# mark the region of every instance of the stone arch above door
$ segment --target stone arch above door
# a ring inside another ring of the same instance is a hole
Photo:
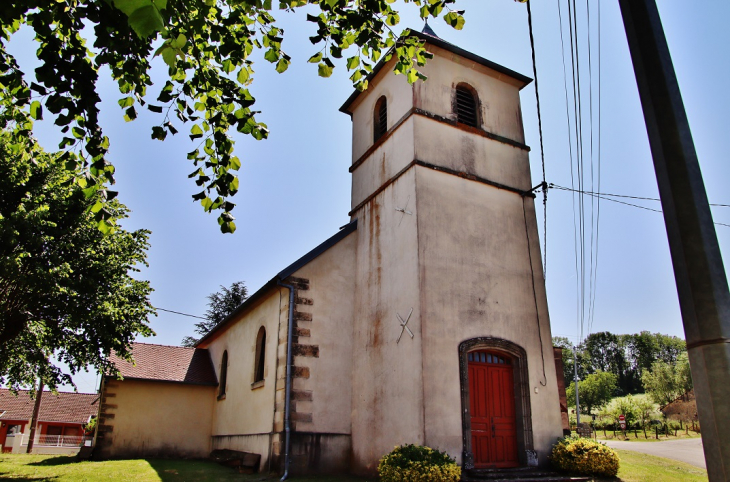
[[[518,455],[521,466],[528,466],[528,452],[534,453],[530,397],[529,376],[526,351],[520,346],[510,341],[504,339],[491,337],[476,337],[461,342],[458,349],[461,393],[462,435],[463,448],[462,455],[462,465],[464,469],[474,469],[474,464],[472,448],[470,402],[467,353],[478,350],[486,350],[508,354],[514,360],[514,386]]]

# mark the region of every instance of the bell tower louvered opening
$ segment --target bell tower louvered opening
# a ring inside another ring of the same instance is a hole
[[[375,105],[374,114],[374,142],[378,141],[387,131],[387,101],[384,95],[378,99]]]
[[[473,127],[478,127],[477,102],[474,94],[471,89],[463,85],[456,86],[456,106],[457,122]]]

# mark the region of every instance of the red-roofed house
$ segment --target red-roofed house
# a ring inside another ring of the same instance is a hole
[[[117,357],[112,358],[124,379],[120,381],[108,376],[103,379],[101,406],[95,453],[95,457],[110,458],[149,457],[206,457],[210,454],[212,416],[211,403],[218,383],[208,351],[203,349],[139,343],[132,343],[134,365]]]
[[[68,392],[60,392],[54,395],[50,392],[44,392],[42,397],[34,453],[55,453],[57,447],[78,447],[82,444],[84,432],[83,425],[89,422],[92,417],[97,417],[99,394],[92,394]],[[25,433],[27,443],[27,426],[32,415],[35,401],[30,396],[28,391],[22,390],[16,395],[6,389],[0,389],[0,445],[3,453],[11,452],[16,441],[15,437]]]

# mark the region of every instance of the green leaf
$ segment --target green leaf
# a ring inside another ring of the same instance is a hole
[[[86,199],[90,199],[97,191],[97,185],[93,185],[86,188],[82,189],[82,191]]]
[[[172,48],[168,47],[164,49],[163,48],[161,53],[163,60],[169,67],[173,68],[176,66],[177,58],[177,52]]]
[[[129,15],[128,20],[129,24],[135,32],[140,38],[144,39],[164,28],[164,23],[162,17],[155,6],[150,4],[137,9]]]
[[[97,228],[106,236],[112,233],[113,229],[113,226],[103,219],[100,219],[97,224]]]
[[[130,107],[125,111],[125,115],[124,118],[126,122],[129,122],[135,119],[136,119],[137,115],[136,111],[134,107]]]
[[[85,131],[79,127],[74,126],[72,129],[72,133],[74,137],[78,139],[82,139],[85,135]]]
[[[181,34],[179,34],[176,39],[174,39],[170,40],[170,46],[173,48],[178,49],[182,49],[185,45],[187,41],[185,35]]]
[[[310,63],[316,63],[320,62],[323,56],[323,53],[321,52],[318,53],[310,57],[308,61]]]
[[[30,114],[33,119],[38,120],[42,120],[43,116],[43,110],[40,102],[36,100],[31,103],[30,108]]]
[[[167,133],[163,127],[159,126],[154,126],[153,125],[152,130],[151,138],[163,141],[165,140]]]
[[[276,66],[276,70],[278,73],[282,73],[288,69],[290,63],[287,59],[283,58],[281,59],[280,59]]]
[[[250,74],[247,66],[245,64],[239,71],[237,77],[238,82],[245,85],[249,79],[250,78]]]
[[[347,69],[350,70],[357,68],[360,64],[360,61],[359,56],[354,56],[347,59]]]
[[[265,53],[264,58],[270,62],[275,62],[279,59],[279,55],[277,50],[276,50],[272,48]]]
[[[464,17],[457,13],[452,11],[443,16],[445,22],[457,30],[461,30],[465,23]]]
[[[320,63],[318,67],[318,76],[327,78],[331,76],[333,72],[333,68],[328,66],[324,63]]]
[[[398,14],[395,12],[391,12],[386,19],[386,23],[390,26],[394,26],[398,24],[400,22],[400,18]]]
[[[191,133],[190,137],[192,141],[193,140],[197,138],[201,138],[203,136],[203,132],[200,126],[196,124],[195,123],[191,129]]]
[[[241,162],[239,158],[235,156],[233,156],[229,161],[229,169],[234,170],[239,170],[241,166]]]
[[[42,95],[46,95],[47,93],[46,89],[42,86],[34,82],[31,82],[30,88],[35,91]]]
[[[135,100],[133,96],[129,96],[118,100],[118,104],[119,104],[121,108],[126,108],[131,106],[134,105]]]
[[[206,196],[205,198],[201,200],[201,204],[205,211],[209,213],[212,208],[213,204],[213,202],[210,198]]]
[[[227,59],[223,61],[222,65],[222,69],[225,73],[229,73],[233,71],[234,70],[236,66],[234,64],[230,59]]]
[[[331,76],[334,68],[333,64],[329,58],[325,58],[323,62],[319,63],[318,74],[319,76],[327,78]]]

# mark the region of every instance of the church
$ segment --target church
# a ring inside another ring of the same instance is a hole
[[[258,470],[291,473],[374,473],[380,458],[401,443],[422,444],[447,452],[465,469],[546,466],[552,444],[563,434],[566,408],[562,406],[551,334],[529,163],[529,147],[525,144],[519,93],[532,79],[439,39],[428,28],[418,36],[434,56],[422,70],[429,80],[411,85],[392,73],[395,58],[377,65],[364,92],[355,91],[339,109],[352,120],[351,222],[296,262],[282,270],[192,348],[134,344],[135,365],[118,361],[123,380],[104,377],[95,457],[162,456],[206,457],[214,449],[228,449],[260,455]]]

